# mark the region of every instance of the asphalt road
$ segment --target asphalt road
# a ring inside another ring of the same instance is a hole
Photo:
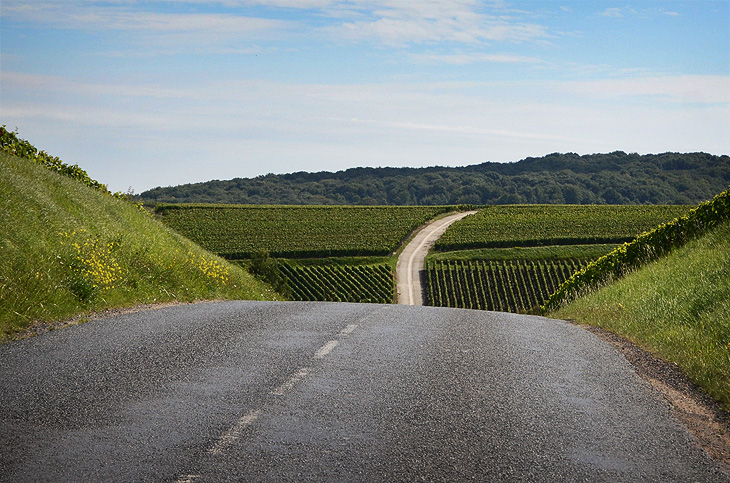
[[[425,258],[430,249],[451,224],[469,215],[477,213],[477,211],[467,211],[469,212],[454,213],[434,221],[419,231],[400,254],[397,262],[396,271],[398,303],[405,305],[424,305],[423,292],[420,277],[421,272],[424,268]]]
[[[175,482],[241,481],[728,481],[729,477],[694,444],[691,436],[670,414],[666,405],[615,350],[588,332],[563,322],[511,314],[393,305],[310,303],[234,302],[171,307],[99,320],[0,346],[0,481],[152,481]]]

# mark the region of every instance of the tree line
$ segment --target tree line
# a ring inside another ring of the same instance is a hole
[[[280,175],[269,174],[251,178],[239,178],[151,189],[137,196],[144,202],[262,204],[380,205],[527,204],[697,204],[728,188],[730,184],[730,156],[701,153],[670,153],[642,155],[617,151],[604,154],[579,155],[574,153],[555,153],[539,158],[528,158],[512,163],[486,163],[463,167],[395,168],[356,168],[335,172],[300,172]]]

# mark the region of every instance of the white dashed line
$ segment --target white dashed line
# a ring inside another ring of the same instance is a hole
[[[179,477],[176,483],[194,483],[195,479],[200,478],[200,475],[194,475],[190,474],[192,475],[184,475]]]
[[[262,413],[261,408],[256,410],[253,410],[239,419],[236,424],[227,431],[209,451],[211,454],[218,455],[222,454],[225,448],[236,441],[240,437],[240,433],[248,426],[255,422]]]
[[[222,454],[226,447],[238,440],[242,431],[256,421],[262,413],[263,409],[258,409],[251,411],[239,419],[234,426],[229,429],[209,450],[210,454],[218,455]],[[271,392],[271,395],[282,396],[311,373],[312,368],[308,367],[303,367],[289,378],[286,382]],[[322,359],[332,352],[331,351],[339,345],[339,340],[330,340],[317,350],[313,357],[315,359]],[[358,326],[357,324],[349,324],[339,332],[340,336],[351,334]],[[178,481],[178,483],[190,483],[199,476],[197,475],[184,475]]]
[[[322,359],[328,355],[338,344],[339,346],[339,340],[330,340],[323,346],[313,355],[314,359]]]
[[[340,335],[347,335],[353,332],[358,326],[357,324],[350,324],[348,325],[340,331]]]
[[[294,374],[290,379],[273,391],[271,394],[279,396],[283,395],[291,389],[301,380],[306,377],[310,373],[312,369],[308,367],[304,367]]]

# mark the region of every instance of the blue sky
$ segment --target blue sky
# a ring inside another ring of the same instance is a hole
[[[539,1],[409,0],[0,0],[0,122],[40,148],[80,166],[115,191],[141,191],[158,186],[300,171],[335,171],[358,166],[461,166],[490,161],[510,162],[554,152],[594,153],[618,150],[643,153],[702,151],[730,155],[730,1],[687,0]]]

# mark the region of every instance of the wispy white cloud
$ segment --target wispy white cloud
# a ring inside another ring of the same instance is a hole
[[[618,7],[610,7],[612,8],[607,8],[600,14],[603,16],[614,18],[622,18],[623,16],[622,9]]]
[[[96,83],[74,80],[67,77],[4,71],[0,73],[0,83],[7,89],[13,91],[29,91],[41,95],[45,92],[49,93],[66,94],[82,93],[86,96],[112,96],[164,98],[176,99],[183,98],[189,98],[195,94],[195,88],[177,88],[164,85],[142,84]]]
[[[632,16],[639,16],[645,18],[654,18],[662,16],[671,16],[678,17],[682,15],[679,12],[666,10],[652,5],[648,7],[638,9],[628,5],[621,7],[610,7],[600,12],[600,15],[612,18],[622,18]]]
[[[521,22],[502,16],[486,13],[484,8],[477,2],[469,0],[460,0],[407,2],[395,0],[369,1],[352,2],[356,10],[361,13],[361,18],[335,25],[325,28],[336,38],[361,41],[377,41],[392,45],[399,45],[411,43],[438,42],[478,43],[483,42],[521,42],[537,40],[548,36],[546,27],[537,23]],[[340,5],[334,5],[333,12]]]
[[[142,36],[137,43],[174,43],[183,40],[181,36],[187,36],[187,44],[219,44],[226,41],[263,35],[279,36],[294,32],[328,36],[334,40],[372,42],[388,45],[401,45],[440,42],[475,44],[487,42],[525,42],[541,40],[549,36],[546,26],[507,15],[503,4],[487,4],[473,0],[422,0],[418,1],[386,0],[177,0],[164,3],[168,8],[163,9],[129,0],[112,3],[89,0],[42,0],[29,4],[16,0],[4,0],[3,15],[14,20],[46,25],[63,29],[135,33]],[[307,25],[307,18],[283,20],[253,14],[251,10],[242,10],[233,8],[253,6],[307,10],[319,21]],[[183,10],[168,7],[175,4],[187,6]],[[225,12],[213,6],[230,8]]]
[[[400,129],[413,131],[434,132],[445,134],[455,134],[482,135],[523,140],[568,142],[577,145],[594,144],[598,143],[596,139],[586,139],[570,136],[551,134],[546,134],[536,131],[531,132],[521,131],[516,131],[471,125],[457,124],[447,124],[416,122],[394,122],[371,119],[365,119],[353,118],[346,120],[341,120],[348,122],[375,125],[385,128],[392,129]]]
[[[537,64],[544,63],[540,58],[510,54],[465,53],[443,54],[427,53],[425,54],[414,54],[410,56],[414,61],[422,63],[463,65],[475,63],[496,63],[519,64]]]
[[[108,30],[135,31],[178,32],[211,31],[224,32],[249,32],[286,27],[288,22],[279,20],[222,14],[194,13],[160,13],[134,9],[127,5],[102,7],[82,2],[70,3],[62,2],[30,4],[30,5],[11,3],[3,7],[3,15],[22,21],[52,25],[60,28],[103,31]]]
[[[171,3],[192,4],[203,5],[208,4],[217,5],[221,5],[229,7],[256,6],[272,7],[277,8],[308,9],[323,8],[338,2],[338,0],[166,0]]]
[[[179,53],[194,50],[206,52],[210,49],[219,50],[221,45],[241,50],[240,46],[230,47],[243,40],[257,40],[278,35],[295,27],[297,23],[292,21],[222,13],[203,13],[199,12],[177,13],[154,11],[142,8],[135,2],[101,3],[92,1],[39,1],[28,4],[14,0],[3,0],[3,16],[8,19],[40,26],[65,30],[100,32],[105,34],[120,33],[127,36],[126,51],[119,51],[118,54],[127,55],[131,52]]]
[[[700,109],[702,105],[719,105],[730,111],[730,76],[696,76],[652,77],[588,81],[460,82],[366,84],[314,84],[245,80],[222,80],[193,84],[170,85],[130,83],[90,83],[62,77],[2,72],[0,78],[4,88],[18,93],[19,104],[4,104],[4,110],[14,105],[16,115],[28,107],[22,99],[43,101],[50,112],[75,111],[80,118],[137,125],[151,122],[151,127],[159,127],[187,129],[199,123],[200,118],[209,119],[209,129],[226,131],[236,126],[259,126],[260,131],[283,134],[301,129],[320,131],[320,136],[342,127],[331,125],[331,120],[351,120],[355,123],[410,130],[428,130],[448,133],[506,135],[517,137],[526,132],[518,126],[532,126],[530,137],[534,139],[578,140],[584,138],[569,135],[570,130],[561,129],[556,109],[573,109],[577,106],[599,117],[605,100],[613,100],[615,107],[638,105],[636,99],[654,98],[652,105],[664,110]],[[58,101],[83,92],[83,97],[73,109],[66,108]],[[150,117],[150,106],[164,106],[160,113]],[[539,120],[543,115],[553,120],[541,127]],[[34,108],[31,114],[38,115],[43,109]],[[98,111],[105,106],[112,110],[108,113]]]
[[[730,103],[730,76],[716,75],[685,75],[681,76],[649,76],[624,79],[605,79],[589,81],[572,81],[560,83],[560,89],[586,98],[599,98],[603,99],[620,98],[660,98],[671,103],[677,103],[726,104]]]

